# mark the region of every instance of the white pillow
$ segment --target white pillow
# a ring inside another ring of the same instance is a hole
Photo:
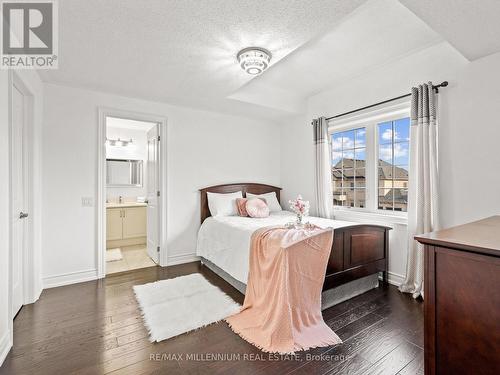
[[[269,193],[261,194],[259,195],[248,193],[246,195],[247,198],[264,198],[269,208],[270,212],[282,211],[282,208],[279,203],[275,192],[271,192]]]
[[[207,192],[208,205],[210,212],[213,217],[220,216],[233,216],[238,214],[237,210],[236,199],[238,198],[242,198],[242,191],[232,193],[215,193]]]

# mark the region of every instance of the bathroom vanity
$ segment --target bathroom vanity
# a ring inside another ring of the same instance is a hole
[[[147,228],[147,203],[133,203],[107,203],[106,208],[106,230],[107,248],[111,248],[142,244],[146,244]]]

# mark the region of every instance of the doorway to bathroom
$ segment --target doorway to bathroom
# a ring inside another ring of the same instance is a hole
[[[161,144],[166,122],[162,119],[140,116],[113,111],[101,111],[100,122],[100,139],[104,144],[100,161],[102,175],[100,179],[101,226],[99,256],[101,261],[100,276],[119,273],[141,268],[152,267],[162,264],[164,247],[165,217],[163,209],[166,205],[164,190],[166,171]]]

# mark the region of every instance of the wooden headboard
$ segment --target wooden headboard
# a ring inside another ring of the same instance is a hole
[[[207,192],[218,193],[231,193],[241,191],[243,192],[243,197],[246,197],[246,193],[257,194],[262,194],[271,192],[275,192],[277,197],[278,201],[280,201],[280,194],[281,188],[269,185],[256,183],[236,183],[234,184],[230,184],[218,185],[204,188],[200,189],[201,197],[201,211],[200,209],[201,217],[201,224],[208,217],[212,216],[211,215],[208,205]]]

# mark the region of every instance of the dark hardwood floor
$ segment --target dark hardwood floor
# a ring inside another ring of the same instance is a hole
[[[198,262],[164,268],[154,267],[109,276],[104,280],[89,282],[45,290],[39,301],[22,309],[14,322],[14,346],[0,370],[0,374],[102,374],[106,373],[125,374],[209,374],[213,373],[232,374],[423,374],[423,303],[413,300],[410,296],[401,294],[392,286],[384,286],[323,311],[324,319],[345,342],[335,347],[314,349],[294,356],[279,356],[261,352],[232,332],[224,321],[159,343],[150,343],[131,286],[157,280],[171,278],[199,271],[238,302],[243,303],[242,295]]]

